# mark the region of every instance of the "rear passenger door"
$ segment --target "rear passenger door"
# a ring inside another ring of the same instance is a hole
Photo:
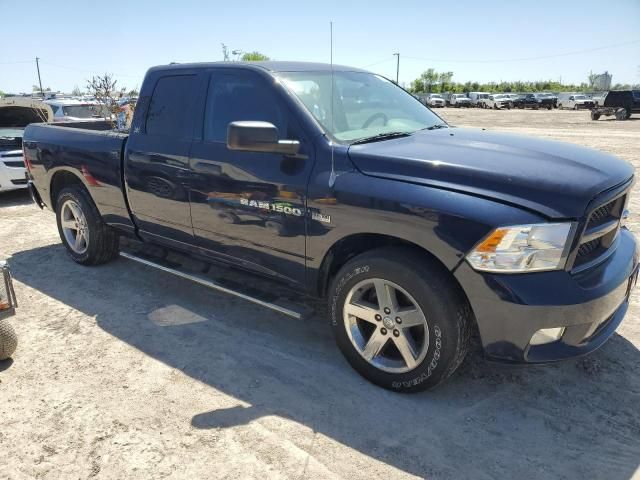
[[[189,172],[188,157],[193,135],[195,102],[200,78],[197,71],[168,70],[149,74],[148,81],[154,83],[150,96],[142,98],[138,108],[146,108],[144,119],[135,125],[126,146],[125,157],[125,175],[128,197],[133,216],[142,236],[156,241],[169,240],[192,243],[193,239],[189,198]]]
[[[249,70],[231,70],[226,68],[212,71],[206,94],[203,98],[202,129],[193,143],[190,160],[192,172],[191,196],[193,226],[197,244],[219,258],[251,270],[297,283],[305,282],[305,201],[306,187],[313,164],[313,155],[310,145],[273,81]],[[228,124],[234,121],[264,121],[272,123],[279,129],[279,139],[300,140],[301,148],[297,155],[255,152],[234,151],[227,149],[226,138]]]

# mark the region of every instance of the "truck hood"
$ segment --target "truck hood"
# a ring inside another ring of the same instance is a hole
[[[502,201],[533,210],[552,218],[576,218],[583,215],[589,202],[601,192],[628,181],[633,175],[633,168],[625,161],[601,152],[564,143],[516,135],[495,133],[478,129],[447,128],[431,131],[421,131],[407,137],[351,146],[348,153],[357,168],[364,174],[458,191]]]
[[[0,103],[0,128],[23,128],[32,123],[37,123],[50,121],[52,117],[52,112],[50,107],[42,103],[29,100],[12,100],[6,99]]]

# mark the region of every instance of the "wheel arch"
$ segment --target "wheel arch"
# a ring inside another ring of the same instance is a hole
[[[59,192],[65,188],[74,185],[80,185],[86,189],[85,181],[82,177],[72,170],[63,168],[56,171],[51,177],[49,185],[49,192],[52,209],[55,209],[56,202]]]
[[[368,251],[383,247],[403,247],[433,260],[443,268],[458,285],[463,293],[465,293],[455,278],[451,271],[440,258],[426,248],[406,239],[381,233],[359,233],[346,236],[335,242],[324,255],[317,276],[316,292],[321,298],[326,295],[331,280],[341,267],[352,258]]]

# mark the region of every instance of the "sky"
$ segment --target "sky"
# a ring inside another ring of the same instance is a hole
[[[454,73],[453,81],[561,80],[564,84],[585,82],[590,71],[613,73],[613,83],[640,83],[640,0],[592,1],[554,1],[540,0],[536,2],[458,1],[454,3],[405,0],[401,2],[379,1],[251,1],[228,2],[185,0],[178,1],[142,0],[108,4],[89,1],[59,1],[0,0],[0,10],[3,21],[0,31],[0,90],[15,93],[28,91],[38,82],[35,60],[39,56],[43,87],[69,92],[77,85],[83,90],[88,78],[95,74],[113,73],[120,86],[130,89],[141,85],[146,68],[171,62],[222,61],[222,42],[231,50],[259,51],[274,59],[326,62],[330,60],[330,22],[333,22],[333,59],[336,64],[363,67],[392,79],[396,77],[396,52],[400,53],[399,81],[407,85],[429,67]]]

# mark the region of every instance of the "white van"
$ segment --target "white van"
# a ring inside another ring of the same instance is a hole
[[[482,100],[484,99],[488,99],[490,93],[486,92],[470,92],[469,91],[468,96],[473,106],[481,106]]]

